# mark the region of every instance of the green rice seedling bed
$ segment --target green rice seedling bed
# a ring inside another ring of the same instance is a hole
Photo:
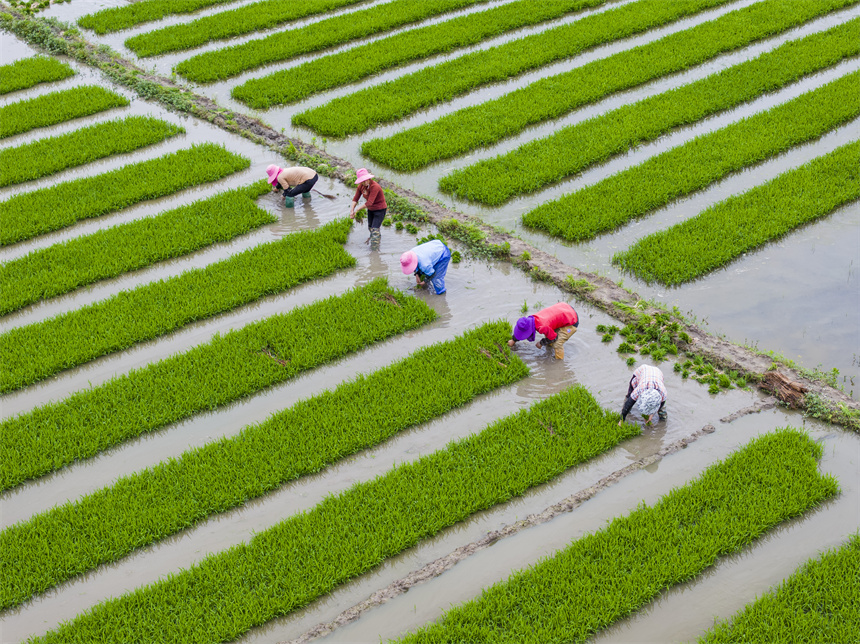
[[[292,123],[305,126],[323,135],[340,137],[364,131],[378,125],[400,119],[422,109],[444,102],[489,83],[501,82],[530,70],[573,56],[589,48],[636,34],[712,7],[724,4],[728,0],[680,0],[668,3],[661,0],[639,0],[629,4],[536,34],[485,50],[471,53],[376,86],[362,90],[294,115]],[[482,122],[479,129],[489,127],[490,123]],[[371,149],[362,147],[363,154]],[[540,104],[534,101],[532,108]]]
[[[498,205],[517,195],[532,192],[670,131],[675,128],[738,105],[860,53],[860,17],[826,31],[789,42],[770,52],[693,83],[560,130],[547,137],[527,143],[510,152],[451,173],[439,181],[441,190],[489,205]],[[691,47],[722,49],[738,46],[739,37],[747,41],[758,36],[746,20],[743,34],[735,30],[736,14],[729,15],[686,32]],[[602,61],[603,77],[627,83],[631,76],[608,61]],[[378,145],[395,159],[403,154],[402,144],[414,137],[404,135],[396,147],[389,138]],[[687,54],[694,51],[685,45],[665,49],[684,53],[684,66],[691,64]],[[576,88],[611,87],[608,82],[600,84],[584,79]],[[428,162],[440,158],[422,143],[419,148]],[[479,144],[488,144],[512,133],[506,128]],[[649,73],[644,63],[630,68],[642,73]],[[769,21],[760,28],[771,31],[775,25]],[[666,63],[666,58],[655,58],[662,68]],[[557,95],[573,99],[573,91]],[[456,138],[450,122],[446,129]],[[677,42],[679,38],[672,36],[665,39]],[[520,113],[531,122],[533,116]],[[486,122],[497,123],[497,119],[489,118]],[[455,154],[464,150],[452,148]],[[724,28],[715,29],[720,22]]]
[[[83,86],[54,92],[0,107],[0,138],[3,138],[97,113],[116,107],[127,106],[130,102],[122,96],[97,86]]]
[[[698,640],[700,644],[720,644],[734,642],[860,642],[860,535],[855,534],[842,548],[832,550],[807,563],[775,589],[749,605],[729,621],[721,622]]]
[[[270,186],[263,180],[251,187],[229,191],[160,214],[104,230],[43,249],[0,265],[0,316],[35,302],[69,292],[77,288],[148,266],[160,261],[184,255],[217,242],[228,240],[266,224],[276,222],[277,218],[257,206],[254,199],[269,192]]]
[[[62,170],[114,155],[130,152],[162,141],[179,133],[184,133],[186,129],[152,117],[130,116],[125,119],[110,121],[83,128],[67,134],[45,138],[26,144],[0,151],[0,187],[24,182],[52,174]]]
[[[366,286],[292,310],[213,338],[211,341],[73,395],[62,401],[51,403],[0,423],[0,489],[8,489],[78,460],[91,457],[122,442],[252,394],[373,343],[433,321],[437,314],[422,301],[387,290],[385,280],[378,279]],[[308,330],[313,328],[313,341],[308,341]],[[348,319],[350,324],[331,323]]]
[[[420,21],[430,17],[488,1],[482,0],[393,0],[385,4],[339,16],[335,16],[301,28],[278,33],[242,44],[196,55],[178,64],[175,68],[176,73],[198,83],[209,83],[234,76],[244,71],[267,64],[287,60],[299,55],[316,51]]]
[[[295,102],[314,94],[359,80],[393,67],[441,53],[449,52],[516,29],[561,17],[569,13],[604,4],[606,0],[563,0],[551,3],[535,3],[531,0],[517,0],[510,3],[477,13],[459,17],[437,24],[415,29],[345,51],[307,62],[293,68],[250,80],[232,89],[231,96],[255,109],[265,109],[275,105]]]
[[[799,226],[824,216],[843,204],[860,199],[860,142],[853,142],[812,161],[744,194],[733,196],[709,208],[693,218],[640,239],[629,249],[612,257],[614,263],[648,281],[658,281],[666,285],[677,285],[694,279],[727,264],[744,253],[785,235]]]
[[[86,641],[96,635],[146,642],[157,636],[161,641],[230,641],[254,626],[298,608],[400,552],[477,512],[508,500],[605,451],[640,430],[631,425],[617,426],[618,414],[604,411],[584,388],[576,386],[496,423],[479,433],[411,463],[398,466],[386,474],[328,498],[309,511],[291,517],[246,543],[214,556],[167,579],[101,604],[38,641]],[[494,341],[502,343],[509,337],[510,325],[503,322],[494,324]],[[205,616],[193,607],[208,606]]]
[[[2,583],[3,606],[9,606],[65,580],[188,527],[213,514],[224,511],[278,488],[284,483],[317,471],[347,455],[374,445],[410,427],[426,422],[491,390],[512,383],[528,375],[528,367],[506,349],[500,352],[493,343],[504,342],[506,323],[487,324],[458,338],[423,349],[392,365],[297,404],[262,423],[245,428],[239,435],[206,445],[140,473],[127,476],[118,483],[79,500],[51,510],[0,534],[0,547],[15,557],[15,565]],[[416,382],[433,382],[433,395],[414,396]],[[402,318],[395,306],[380,298],[373,307]],[[365,316],[365,323],[374,327],[374,320]],[[489,360],[481,350],[497,356]]]
[[[140,286],[89,306],[63,314],[42,322],[13,329],[0,336],[0,362],[6,366],[0,374],[0,393],[15,390],[96,358],[160,336],[194,321],[204,319],[252,302],[266,295],[282,292],[302,283],[354,265],[356,260],[343,249],[350,227],[350,219],[343,219],[314,230],[290,234],[275,242],[263,244],[203,268],[190,270],[175,277]]]
[[[190,49],[215,40],[220,40],[261,30],[268,29],[309,16],[326,13],[339,8],[356,4],[365,0],[308,0],[304,2],[285,2],[281,0],[265,0],[197,19],[191,22],[162,28],[138,35],[126,40],[124,44],[139,56],[148,57],[175,51]]]
[[[823,448],[800,431],[787,428],[758,438],[730,457],[706,470],[699,478],[661,498],[653,507],[642,505],[626,517],[617,518],[604,529],[577,540],[559,553],[483,591],[479,598],[450,610],[441,620],[399,640],[404,643],[455,642],[578,642],[648,603],[664,589],[694,578],[722,556],[736,552],[779,523],[809,510],[839,492],[836,479],[817,470]]]
[[[69,226],[80,220],[97,217],[126,208],[140,202],[172,194],[180,190],[216,180],[249,167],[251,161],[216,144],[200,144],[158,158],[129,165],[99,175],[73,180],[14,196],[0,204],[0,246],[4,246]]]
[[[667,204],[673,200],[701,189],[733,172],[763,161],[798,144],[811,140],[860,115],[860,72],[854,72],[767,111],[759,113],[658,155],[640,164],[573,193],[539,206],[522,216],[525,225],[571,241],[583,241],[612,230]]]
[[[10,64],[0,66],[0,95],[32,87],[40,83],[61,80],[71,76],[75,73],[69,65],[53,58],[38,56],[23,59]]]
[[[142,23],[159,20],[169,15],[185,14],[190,13],[209,7],[234,1],[235,0],[143,0],[122,6],[108,8],[79,18],[77,23],[80,27],[92,30],[96,33],[101,35],[126,29]]]

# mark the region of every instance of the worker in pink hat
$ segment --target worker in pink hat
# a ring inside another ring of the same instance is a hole
[[[284,190],[285,205],[291,206],[295,196],[307,193],[310,197],[310,192],[318,180],[318,175],[313,169],[305,167],[295,167],[281,168],[273,164],[267,167],[266,172],[268,179],[273,191]]]
[[[562,302],[544,309],[532,315],[519,318],[513,329],[512,339],[508,341],[508,345],[512,347],[519,341],[525,340],[534,341],[536,331],[546,336],[536,343],[537,348],[553,346],[555,359],[564,359],[564,353],[563,346],[578,329],[578,316],[575,310],[568,304]]]
[[[382,188],[377,182],[373,181],[374,175],[370,174],[365,168],[360,168],[357,172],[356,183],[357,189],[351,204],[350,216],[353,220],[356,213],[366,208],[368,215],[368,226],[370,234],[369,240],[371,250],[378,250],[381,239],[381,226],[387,212],[387,205]],[[357,208],[358,202],[362,196],[366,202]]]
[[[416,278],[416,283],[420,286],[425,284],[428,279],[433,286],[436,294],[446,293],[445,278],[452,253],[443,242],[435,239],[421,244],[402,254],[400,260],[402,272],[407,275],[414,274]]]

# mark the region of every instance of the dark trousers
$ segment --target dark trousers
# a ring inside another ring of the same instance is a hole
[[[319,176],[316,174],[312,178],[294,187],[284,191],[285,196],[294,197],[300,194],[310,192],[313,187],[318,180]]]
[[[376,228],[380,228],[385,217],[387,212],[387,207],[386,209],[376,210],[367,210],[368,216],[367,218],[368,222],[368,228],[371,229]]]

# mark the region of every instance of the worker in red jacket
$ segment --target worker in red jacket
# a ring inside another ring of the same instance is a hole
[[[532,315],[519,318],[513,329],[512,339],[508,343],[512,348],[517,341],[525,340],[534,341],[536,331],[546,336],[535,344],[539,348],[552,345],[556,359],[564,359],[563,346],[578,329],[578,316],[575,310],[567,303],[559,303],[542,310]]]

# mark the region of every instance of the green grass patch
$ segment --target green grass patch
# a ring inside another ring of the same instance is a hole
[[[384,280],[380,279],[361,287],[214,337],[211,341],[115,378],[104,384],[77,393],[66,399],[0,422],[0,489],[5,490],[79,460],[89,458],[124,441],[231,402],[290,379],[303,372],[401,332],[426,324],[437,316],[424,302],[388,291]],[[332,324],[331,320],[350,320],[350,325]],[[313,342],[308,341],[308,329],[313,329]]]
[[[803,513],[839,492],[835,478],[817,471],[823,448],[798,430],[784,429],[757,439],[721,462],[707,469],[698,479],[665,495],[652,508],[644,504],[627,516],[615,519],[608,527],[577,540],[559,553],[484,590],[479,598],[449,610],[441,620],[399,640],[404,643],[457,642],[579,642],[617,620],[639,609],[668,588],[696,577],[721,556],[737,552],[780,522]]]
[[[217,242],[225,241],[278,219],[256,205],[255,199],[271,189],[264,180],[251,187],[229,191],[160,214],[73,239],[44,249],[36,250],[21,258],[8,261],[0,266],[0,316],[32,303],[68,292],[77,288],[148,266],[157,262],[184,255]]]
[[[69,65],[53,58],[41,56],[35,56],[20,60],[10,64],[0,66],[0,95],[19,90],[26,89],[41,83],[61,80],[76,74]]]
[[[718,644],[735,642],[860,642],[860,535],[854,534],[842,548],[834,549],[807,563],[772,591],[753,602],[731,619],[718,624],[697,641],[701,644]]]
[[[151,117],[130,116],[124,119],[105,122],[87,127],[62,135],[40,139],[36,141],[0,151],[0,187],[25,182],[113,155],[130,152],[162,141],[185,131],[182,127]]]
[[[252,302],[266,295],[282,292],[299,284],[354,265],[355,261],[343,248],[351,225],[348,218],[328,224],[316,230],[290,234],[277,241],[255,247],[203,268],[190,270],[174,277],[143,285],[94,304],[55,317],[45,321],[16,328],[0,335],[0,362],[6,366],[0,374],[0,392],[15,390],[102,356],[160,336],[194,321],[204,319]]]
[[[812,161],[744,194],[734,196],[709,208],[698,215],[681,223],[642,238],[626,251],[614,255],[612,262],[648,281],[657,281],[666,285],[677,285],[697,278],[727,264],[741,255],[787,234],[799,226],[825,216],[843,204],[860,199],[860,142],[853,142]]]
[[[489,205],[499,205],[512,197],[537,190],[679,127],[731,108],[860,53],[860,17],[849,22],[796,41],[789,42],[772,51],[698,81],[562,129],[545,138],[529,142],[512,151],[450,173],[438,182],[442,191]],[[776,23],[756,5],[649,45],[582,68],[569,75],[570,91],[554,93],[553,117],[596,98],[598,92],[608,92],[669,71],[668,67],[683,69],[719,52],[733,49],[797,20],[786,13],[784,22]],[[537,89],[526,88],[515,102],[512,96],[460,112],[380,142],[377,146],[395,161],[404,155],[404,145],[421,151],[408,153],[413,162],[420,153],[422,164],[459,154],[480,145],[487,145],[516,133],[541,118],[532,101],[548,107],[548,102],[534,96]],[[499,128],[486,128],[482,134],[468,125],[478,118]],[[791,3],[790,7],[806,17],[811,6]],[[450,134],[440,139],[435,134],[441,126]],[[496,109],[504,109],[506,120],[495,118]],[[757,14],[757,19],[749,20],[749,13]],[[469,133],[458,137],[461,129]],[[425,144],[432,139],[436,147]]]
[[[177,642],[233,640],[252,627],[301,607],[344,582],[377,566],[381,562],[477,512],[508,500],[605,451],[639,430],[631,426],[617,427],[618,414],[603,411],[588,392],[578,385],[490,426],[479,433],[411,463],[398,466],[386,474],[328,498],[309,511],[291,517],[246,543],[211,557],[167,579],[102,604],[38,641],[84,641],[111,631],[115,637],[138,642],[155,638]],[[502,343],[510,336],[509,322],[494,323],[494,341]],[[208,606],[204,615],[193,607]],[[231,609],[242,605],[242,612]]]
[[[390,68],[441,53],[446,53],[516,29],[561,17],[568,13],[604,4],[606,0],[565,0],[549,3],[535,3],[531,0],[517,0],[508,4],[397,34],[388,38],[317,59],[286,70],[249,80],[231,90],[232,97],[255,109],[265,109],[275,105],[296,102],[316,93],[357,81]]]
[[[400,119],[417,111],[452,99],[471,90],[493,82],[503,82],[514,76],[575,55],[587,49],[633,35],[724,3],[728,0],[678,0],[671,2],[660,0],[639,0],[629,4],[584,18],[571,24],[563,25],[485,50],[472,53],[357,92],[294,115],[293,122],[327,136],[343,136],[364,131],[378,125]],[[361,147],[364,154],[372,154],[375,147],[368,142]],[[482,121],[480,129],[487,129],[492,124]],[[536,101],[531,106],[536,108],[540,103]]]
[[[489,1],[483,0],[393,0],[385,4],[339,16],[335,16],[300,28],[270,35],[264,38],[210,52],[199,54],[182,62],[174,68],[177,73],[194,82],[209,83],[231,77],[247,70],[323,49],[420,21],[433,16]]]
[[[814,139],[848,121],[860,114],[860,72],[854,72],[792,100],[690,141],[588,187],[542,205],[522,216],[525,225],[571,241],[583,241],[612,230],[667,204],[673,200],[701,189],[733,172],[763,161],[794,146]]]
[[[86,15],[78,19],[77,23],[80,27],[92,30],[96,33],[101,35],[125,29],[147,22],[156,21],[170,15],[185,14],[192,13],[201,9],[233,1],[234,0],[141,0],[127,5],[109,8]]]
[[[33,129],[50,126],[73,119],[90,115],[116,107],[129,106],[129,100],[120,95],[97,86],[84,86],[53,92],[37,97],[12,103],[0,108],[0,139],[29,131]]]
[[[80,220],[97,217],[128,207],[140,202],[172,194],[185,188],[213,181],[249,167],[251,161],[216,144],[201,144],[158,158],[129,165],[99,175],[72,180],[14,196],[0,204],[0,246],[4,246],[69,226]]]
[[[477,395],[514,382],[528,375],[528,367],[506,349],[500,352],[495,345],[505,341],[504,324],[495,323],[467,332],[464,336],[428,347],[390,366],[299,403],[260,424],[249,426],[236,436],[220,440],[123,479],[116,484],[61,507],[50,510],[0,534],[0,547],[15,558],[14,573],[5,576],[1,592],[4,608],[101,564],[113,561],[138,548],[178,532],[215,513],[222,512],[278,488],[286,482],[320,470],[344,456],[379,443],[408,428],[430,420],[473,399]],[[367,307],[401,320],[407,316],[402,309],[380,298]],[[415,382],[433,381],[433,395],[414,396]],[[378,321],[366,314],[363,321],[372,328]],[[490,360],[481,351],[491,350],[498,357]],[[397,303],[411,299],[399,294]]]
[[[135,36],[126,40],[124,44],[142,58],[176,51],[190,49],[215,40],[221,40],[274,27],[309,16],[326,13],[339,8],[359,3],[364,0],[307,0],[303,2],[285,2],[281,0],[265,0],[209,16],[203,17],[188,23],[165,27]]]

